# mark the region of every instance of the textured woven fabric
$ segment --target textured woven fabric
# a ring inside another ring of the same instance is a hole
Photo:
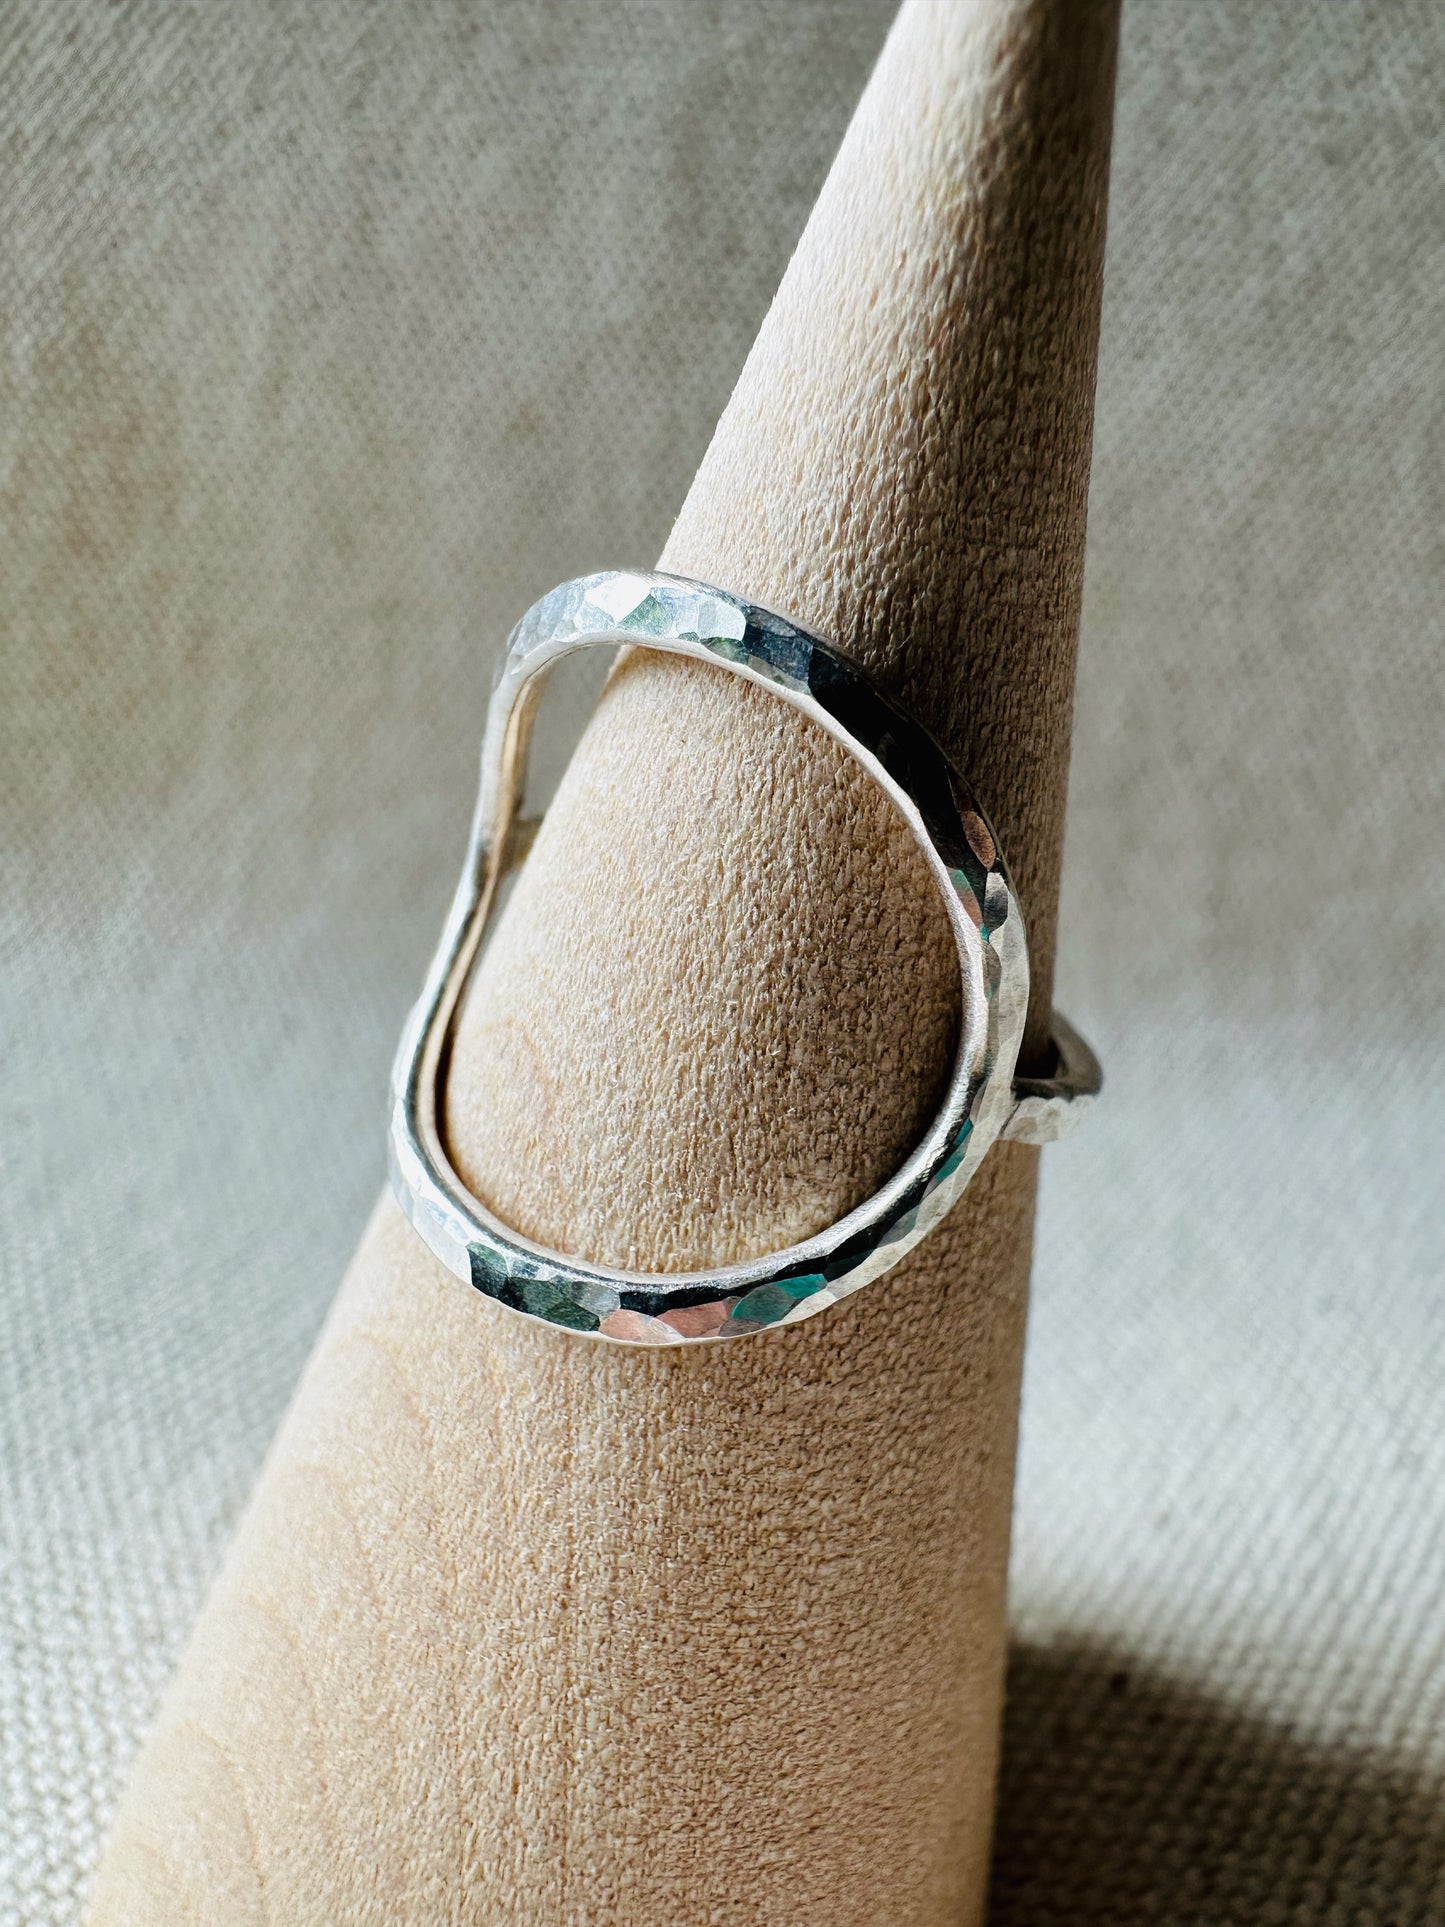
[[[114,1797],[380,1181],[384,1073],[459,863],[495,643],[532,596],[570,572],[657,553],[887,25],[887,4],[356,9],[135,4],[75,15],[25,0],[0,25],[6,109],[0,688],[4,887],[0,894],[0,1923],[71,1922]],[[1123,50],[1059,995],[1108,1060],[1109,1098],[1084,1137],[1047,1154],[1013,1570],[1014,1647],[993,1909],[1000,1923],[1445,1922],[1445,1155],[1433,1088],[1445,1047],[1445,793],[1438,740],[1445,703],[1445,153],[1438,102],[1445,16],[1421,3],[1303,9],[1173,0],[1128,15]]]

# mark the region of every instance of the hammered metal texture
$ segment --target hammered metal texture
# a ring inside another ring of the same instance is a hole
[[[527,611],[509,641],[487,719],[478,807],[464,874],[422,997],[406,1024],[394,1069],[390,1159],[393,1188],[410,1222],[449,1269],[510,1309],[576,1333],[627,1343],[676,1345],[750,1335],[813,1316],[885,1273],[936,1224],[962,1193],[991,1143],[1003,1135],[1040,1142],[1062,1135],[1084,1110],[1100,1082],[1093,1055],[1067,1024],[1056,1023],[1054,1075],[1013,1083],[1028,994],[1027,949],[1023,924],[996,839],[966,782],[935,742],[840,651],[796,624],[718,589],[657,573],[604,573],[564,584]],[[876,1196],[816,1236],[763,1259],[704,1272],[652,1275],[621,1272],[547,1251],[504,1226],[466,1190],[449,1163],[441,1135],[439,1078],[450,1030],[495,901],[497,884],[527,845],[529,825],[517,815],[532,718],[546,672],[561,656],[583,646],[636,643],[716,664],[772,690],[823,726],[874,776],[907,820],[938,880],[958,948],[962,980],[961,1036],[949,1093],[920,1146]]]

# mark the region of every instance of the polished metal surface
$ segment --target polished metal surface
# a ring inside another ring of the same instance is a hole
[[[799,1322],[851,1294],[895,1265],[949,1211],[996,1139],[1047,1143],[1073,1128],[1100,1087],[1099,1067],[1088,1047],[1062,1018],[1054,1021],[1055,1062],[1049,1077],[1014,1079],[1028,996],[1028,957],[1022,918],[994,834],[962,776],[931,738],[838,649],[777,615],[711,586],[653,573],[603,573],[564,584],[531,608],[510,637],[487,718],[479,798],[463,875],[421,998],[405,1025],[393,1072],[390,1162],[393,1190],[412,1225],[449,1270],[517,1312],[588,1336],[642,1345],[711,1342]],[[882,1190],[836,1223],[799,1244],[743,1264],[692,1273],[638,1274],[587,1263],[547,1250],[504,1226],[463,1184],[448,1160],[441,1128],[441,1086],[450,1032],[504,874],[524,859],[537,824],[518,813],[533,718],[548,668],[583,646],[633,643],[714,663],[769,689],[824,727],[879,783],[909,824],[939,884],[958,950],[962,981],[961,1033],[949,1092],[920,1144]]]

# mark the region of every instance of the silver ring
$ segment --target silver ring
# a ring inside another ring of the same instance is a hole
[[[395,1195],[410,1222],[447,1269],[520,1314],[582,1334],[625,1343],[678,1344],[744,1336],[813,1316],[891,1269],[950,1210],[994,1141],[1048,1142],[1073,1129],[1100,1089],[1100,1067],[1086,1043],[1056,1015],[1051,1075],[1014,1077],[1028,1000],[1028,957],[1022,918],[996,838],[964,779],[930,737],[837,648],[787,620],[722,590],[664,574],[607,572],[563,584],[527,611],[510,638],[490,705],[482,751],[481,783],[466,864],[423,994],[406,1022],[392,1075],[390,1170]],[[537,825],[519,812],[532,724],[546,673],[560,657],[585,646],[637,644],[719,665],[768,688],[826,729],[879,783],[905,818],[939,882],[963,973],[960,1036],[951,1085],[927,1133],[898,1172],[872,1198],[808,1240],[746,1263],[691,1273],[641,1274],[584,1262],[546,1249],[503,1225],[464,1185],[448,1159],[440,1125],[442,1086],[453,1024],[503,877],[523,859]]]

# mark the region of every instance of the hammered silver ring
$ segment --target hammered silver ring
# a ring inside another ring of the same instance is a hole
[[[1015,1077],[1030,987],[1023,919],[995,836],[968,784],[937,744],[841,650],[790,621],[719,588],[664,574],[606,572],[563,584],[529,609],[510,637],[487,715],[478,801],[463,875],[420,999],[407,1020],[393,1069],[389,1161],[393,1191],[412,1226],[449,1271],[521,1315],[591,1338],[646,1345],[712,1342],[797,1323],[837,1303],[896,1265],[952,1208],[994,1141],[1048,1142],[1072,1130],[1101,1088],[1100,1068],[1088,1045],[1056,1014],[1049,1075]],[[745,1263],[690,1273],[646,1274],[617,1270],[550,1251],[503,1225],[463,1184],[448,1158],[441,1126],[442,1085],[454,1021],[505,876],[524,858],[536,825],[519,813],[531,730],[546,673],[564,654],[604,644],[635,644],[716,664],[769,689],[826,729],[878,782],[909,825],[941,889],[963,975],[960,1034],[951,1083],[927,1134],[894,1176],[871,1198],[807,1240]]]

